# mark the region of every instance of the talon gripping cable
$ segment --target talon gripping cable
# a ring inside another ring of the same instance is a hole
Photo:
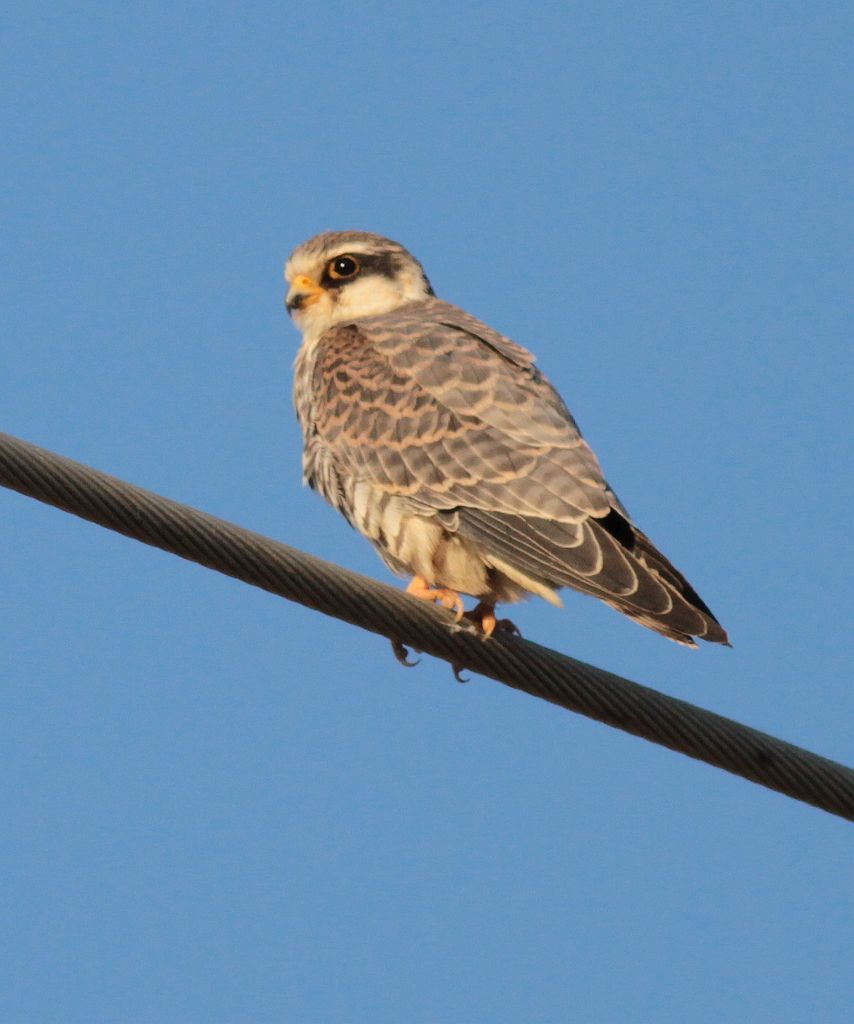
[[[854,770],[729,719],[527,641],[504,635],[486,640],[453,626],[453,616],[388,586],[6,434],[0,433],[0,484],[95,523],[391,639],[398,646],[407,645],[530,694],[723,769],[844,818],[854,821]]]

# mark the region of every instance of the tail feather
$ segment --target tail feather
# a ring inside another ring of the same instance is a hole
[[[483,547],[483,551],[549,590],[567,586],[596,597],[641,624],[683,645],[695,647],[694,636],[713,643],[729,644],[726,632],[687,580],[624,515],[614,509],[604,519],[589,518],[581,523],[566,523],[468,508],[454,509],[457,530]]]

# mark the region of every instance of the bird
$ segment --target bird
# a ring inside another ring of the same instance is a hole
[[[394,574],[411,577],[407,593],[453,610],[458,621],[464,613],[463,594],[478,601],[469,615],[484,639],[511,623],[496,618],[495,607],[534,595],[560,606],[559,589],[571,588],[597,598],[642,625],[684,646],[697,647],[695,638],[729,646],[726,632],[692,586],[637,526],[605,478],[600,463],[564,402],[527,350],[461,308],[437,298],[422,264],[401,244],[377,234],[354,230],[323,232],[297,246],[285,264],[286,309],[303,336],[294,364],[294,404],[303,435],[302,478],[369,540]]]

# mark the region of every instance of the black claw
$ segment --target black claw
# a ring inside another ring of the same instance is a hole
[[[401,641],[392,639],[391,644],[393,653],[397,661],[405,667],[409,668],[414,667],[419,664],[421,659],[409,660],[409,651]]]
[[[466,683],[470,681],[470,677],[463,677],[462,673],[465,669],[464,665],[453,663],[451,667],[455,678],[460,683]]]

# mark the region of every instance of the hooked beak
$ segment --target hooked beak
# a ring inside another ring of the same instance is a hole
[[[289,314],[302,310],[315,303],[324,295],[324,289],[318,284],[306,275],[296,275],[293,280],[285,302],[286,308]]]

